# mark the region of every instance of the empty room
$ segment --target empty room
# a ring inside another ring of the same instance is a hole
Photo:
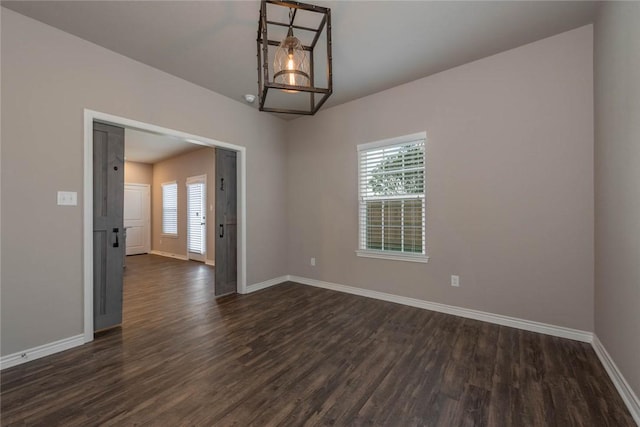
[[[168,426],[640,426],[640,263],[640,2],[628,1],[2,1],[0,9],[0,425],[50,426],[141,425]]]

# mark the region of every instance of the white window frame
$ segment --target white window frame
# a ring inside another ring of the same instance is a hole
[[[167,182],[161,184],[161,190],[162,212],[161,235],[161,237],[176,238],[178,237],[178,226],[179,222],[178,217],[178,208],[179,188],[176,180]],[[165,214],[164,191],[165,187],[170,186],[170,185],[175,186],[176,196],[176,233],[165,232]]]
[[[426,239],[426,217],[427,195],[426,183],[427,179],[426,132],[422,132],[413,134],[357,145],[358,177],[357,176],[358,191],[358,248],[356,251],[357,256],[362,257],[425,263],[429,262],[429,256],[427,256]],[[366,223],[364,220],[364,210],[366,210],[366,202],[371,199],[365,198],[362,193],[362,182],[361,159],[362,153],[375,149],[386,147],[402,145],[421,140],[424,141],[424,187],[422,195],[423,204],[422,209],[423,220],[422,221],[422,253],[414,253],[399,251],[369,249],[365,247],[366,243]]]

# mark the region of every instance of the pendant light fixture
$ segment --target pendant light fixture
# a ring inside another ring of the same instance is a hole
[[[308,4],[290,1],[262,0],[259,19],[257,43],[259,99],[259,110],[280,113],[314,115],[332,93],[331,34],[331,20],[330,9]],[[325,67],[326,73],[321,80],[316,78],[315,67]],[[277,40],[269,40],[271,34],[281,35]],[[283,18],[283,8],[288,8],[288,18]],[[322,84],[317,86],[319,80]]]
[[[274,77],[274,82],[294,86],[310,87],[309,66],[309,61],[301,43],[299,39],[293,35],[293,30],[290,26],[286,38],[283,39],[276,51],[273,65]],[[291,16],[293,9],[290,9],[290,16]],[[293,93],[297,93],[297,91],[289,91]]]

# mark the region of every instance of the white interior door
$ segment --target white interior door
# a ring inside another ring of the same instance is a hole
[[[201,176],[191,177],[187,179],[187,221],[188,231],[187,246],[189,259],[203,262],[205,261],[207,241],[206,240],[206,174]]]
[[[126,255],[144,254],[150,252],[150,186],[146,184],[125,184],[124,199],[124,227],[126,231]]]

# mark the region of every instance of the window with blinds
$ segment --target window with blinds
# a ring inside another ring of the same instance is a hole
[[[420,133],[358,146],[359,172],[359,213],[360,237],[358,255],[363,256],[409,260],[423,262],[427,262],[425,239],[425,151],[426,133]]]
[[[176,181],[162,184],[162,233],[168,235],[177,235],[178,231],[178,201],[177,203],[178,190]]]

